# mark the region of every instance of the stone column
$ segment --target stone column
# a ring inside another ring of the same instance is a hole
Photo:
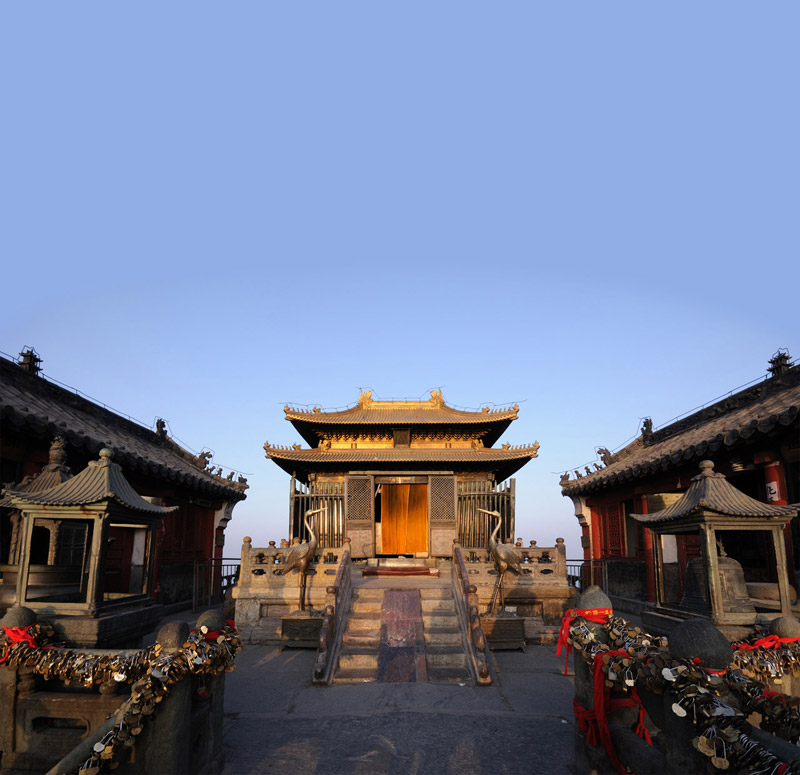
[[[146,726],[136,743],[136,754],[137,760],[141,752],[144,765],[143,771],[147,773],[161,773],[165,775],[176,775],[189,772],[191,743],[190,731],[191,727],[191,694],[192,682],[188,677],[170,686],[168,695],[160,704],[153,721]],[[157,642],[162,645],[163,653],[168,653],[181,647],[188,637],[190,628],[186,622],[171,622],[162,626],[157,635]]]

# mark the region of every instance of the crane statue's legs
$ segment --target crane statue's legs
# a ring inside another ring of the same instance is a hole
[[[305,610],[306,584],[306,573],[301,571],[300,578],[300,610],[303,611]]]
[[[489,608],[489,613],[494,614],[496,613],[496,605],[498,594],[502,580],[502,574],[499,574],[496,582],[494,588]]]

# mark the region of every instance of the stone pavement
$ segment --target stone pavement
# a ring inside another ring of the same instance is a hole
[[[278,772],[290,775],[514,775],[571,773],[574,754],[573,678],[562,676],[563,658],[554,657],[555,646],[530,646],[527,652],[513,651],[492,653],[495,673],[491,687],[477,687],[467,684],[401,683],[342,684],[324,688],[310,685],[314,651],[246,644],[236,660],[236,670],[226,676],[225,713],[225,775]]]

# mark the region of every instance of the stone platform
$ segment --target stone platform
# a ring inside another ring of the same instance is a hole
[[[562,676],[563,658],[555,658],[553,646],[531,646],[527,652],[493,653],[495,683],[485,688],[463,683],[386,683],[336,684],[321,689],[310,684],[314,653],[265,645],[247,645],[237,658],[235,671],[227,675],[225,698],[225,775],[296,772],[305,775],[470,775],[528,775],[534,771],[557,775],[571,774],[574,754],[573,678]]]

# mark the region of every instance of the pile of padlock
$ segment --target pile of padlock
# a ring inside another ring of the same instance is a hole
[[[677,716],[690,718],[699,734],[691,741],[695,748],[708,757],[712,766],[720,770],[732,768],[742,772],[800,775],[800,760],[783,762],[764,746],[747,734],[746,715],[758,711],[762,716],[761,727],[795,744],[800,736],[800,699],[766,691],[764,685],[754,675],[768,676],[772,681],[797,667],[798,647],[791,643],[776,651],[760,648],[735,652],[733,665],[726,671],[711,671],[692,661],[675,659],[670,653],[667,639],[647,634],[620,617],[610,616],[602,626],[609,635],[609,644],[599,641],[585,620],[577,616],[570,625],[568,641],[590,667],[599,661],[607,688],[625,694],[635,686],[659,694],[667,692],[673,700],[671,708]],[[743,708],[733,707],[719,696],[729,689]],[[742,663],[750,667],[748,676],[741,668]],[[792,654],[780,653],[791,649]]]
[[[136,738],[143,730],[145,721],[153,715],[157,706],[169,693],[169,687],[188,676],[211,677],[234,669],[233,660],[241,650],[241,642],[234,628],[227,626],[212,635],[204,625],[193,631],[178,651],[162,655],[162,646],[156,644],[131,655],[97,655],[56,648],[49,644],[54,631],[47,625],[34,624],[27,628],[25,639],[14,641],[7,637],[6,643],[0,646],[0,664],[9,668],[26,668],[46,679],[58,679],[68,685],[89,687],[111,682],[131,684],[131,694],[117,713],[117,726],[94,745],[92,754],[79,769],[79,775],[96,775],[102,771],[115,769],[119,765],[121,755],[135,744]],[[198,692],[203,695],[205,687],[201,680]]]

